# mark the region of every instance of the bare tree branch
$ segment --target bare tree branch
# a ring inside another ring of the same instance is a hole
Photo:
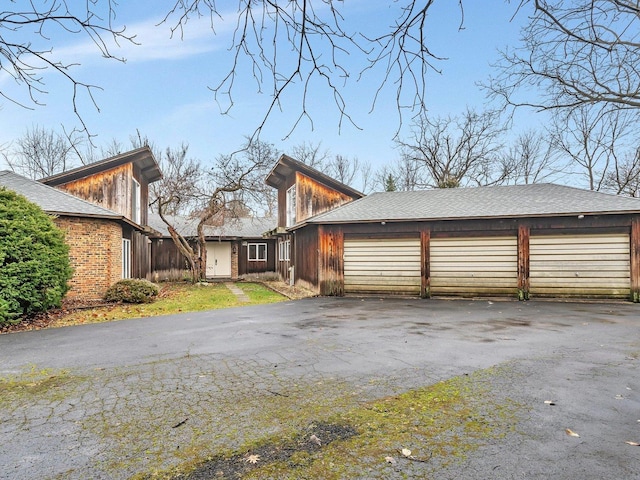
[[[59,34],[81,35],[91,40],[102,57],[121,60],[112,54],[107,38],[111,39],[116,46],[122,41],[135,43],[135,37],[126,33],[125,28],[114,25],[116,4],[116,0],[89,0],[85,2],[70,2],[66,0],[34,0],[27,2],[20,2],[20,7],[0,11],[0,71],[12,78],[16,84],[26,90],[27,98],[22,99],[17,95],[8,93],[6,89],[0,90],[0,96],[23,107],[32,109],[45,104],[43,98],[48,94],[44,77],[46,72],[54,72],[66,79],[72,86],[71,100],[73,109],[85,132],[89,133],[81,113],[80,96],[84,93],[93,106],[99,110],[93,94],[99,86],[81,81],[73,75],[72,68],[78,64],[56,57],[53,38]],[[10,4],[16,6],[15,2]]]

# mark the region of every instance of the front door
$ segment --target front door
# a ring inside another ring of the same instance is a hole
[[[206,276],[209,278],[231,278],[231,242],[222,242],[214,241],[206,243],[207,254]]]

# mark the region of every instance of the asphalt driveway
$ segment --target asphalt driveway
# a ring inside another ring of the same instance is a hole
[[[42,393],[27,389],[0,400],[0,478],[5,479],[122,479],[188,460],[183,444],[197,445],[201,436],[214,448],[219,444],[231,449],[253,435],[280,427],[259,422],[267,405],[256,397],[262,392],[281,397],[298,394],[330,408],[346,390],[363,402],[493,367],[509,367],[491,378],[491,387],[521,407],[514,429],[501,440],[491,441],[469,455],[428,474],[430,478],[546,478],[563,479],[640,478],[640,448],[625,442],[640,442],[640,306],[626,303],[589,303],[337,298],[316,298],[283,303],[12,334],[0,336],[0,376],[6,384],[38,375],[57,383]],[[406,478],[403,473],[391,469],[378,478]],[[260,424],[261,432],[246,427]],[[580,437],[567,435],[568,428]]]

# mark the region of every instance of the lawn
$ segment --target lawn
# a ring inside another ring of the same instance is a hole
[[[49,327],[56,327],[112,321],[133,318],[154,316],[196,311],[235,307],[239,306],[272,303],[283,301],[288,298],[258,283],[246,283],[242,282],[234,284],[248,296],[249,302],[240,301],[223,283],[203,283],[199,284],[181,283],[164,283],[160,285],[160,292],[158,298],[153,303],[145,304],[117,304],[87,309],[76,310],[59,316],[49,324]]]

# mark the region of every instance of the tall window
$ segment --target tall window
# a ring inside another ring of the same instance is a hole
[[[131,239],[122,238],[122,278],[124,279],[131,278]]]
[[[279,251],[278,253],[279,261],[289,261],[290,259],[290,240],[286,240],[284,241],[280,241],[278,245]]]
[[[295,184],[287,190],[286,203],[286,226],[290,227],[296,224],[296,188]]]
[[[248,243],[248,261],[267,261],[267,243]]]
[[[135,223],[140,224],[141,222],[141,191],[139,182],[132,178],[132,199],[131,203],[132,209],[132,216],[131,218]]]

